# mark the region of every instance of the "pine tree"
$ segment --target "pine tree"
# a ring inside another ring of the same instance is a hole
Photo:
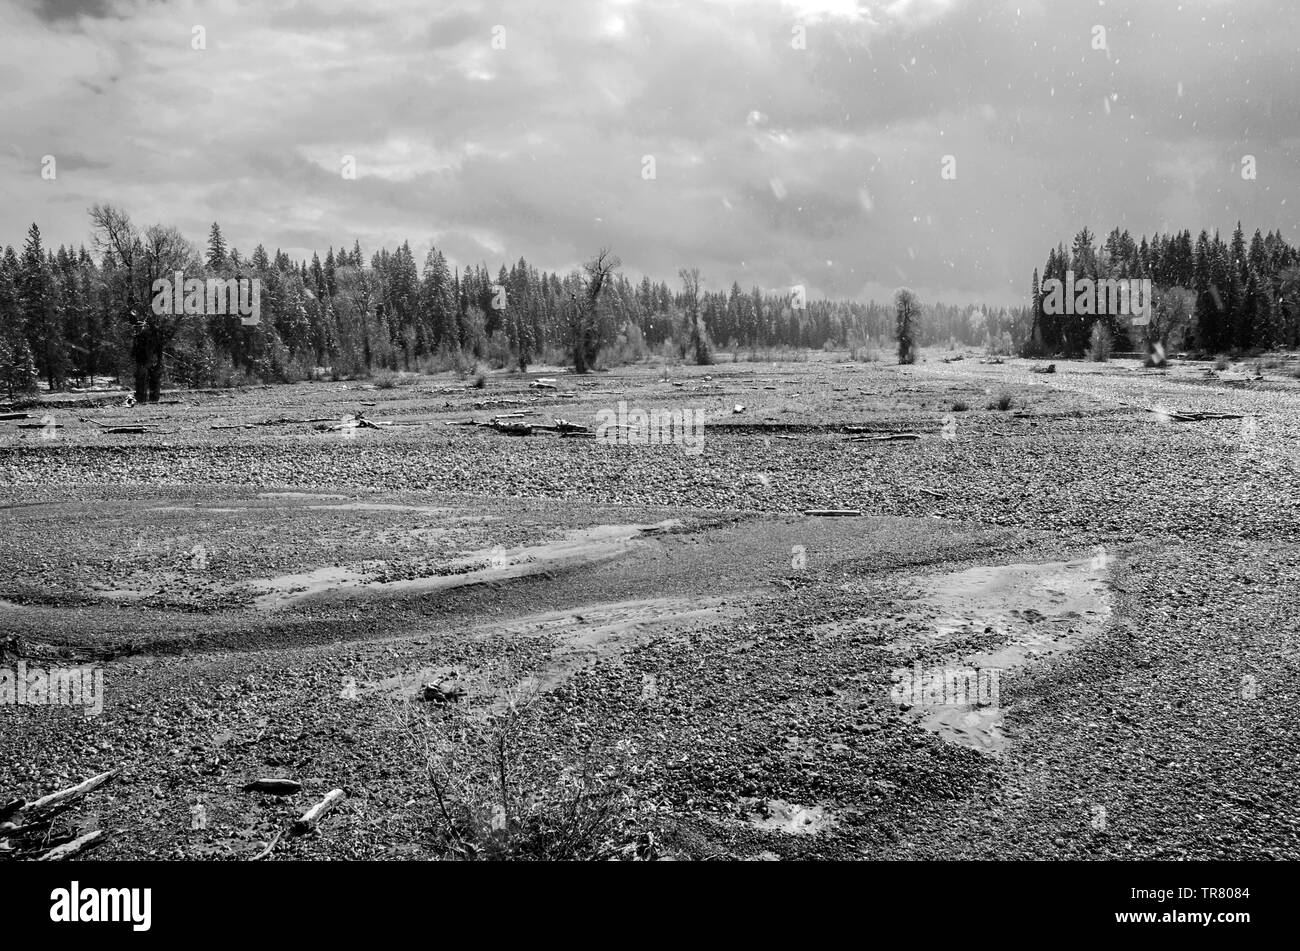
[[[229,258],[227,250],[227,245],[218,223],[214,222],[211,226],[208,241],[207,254],[205,263],[209,271],[215,274],[223,272],[229,263]]]
[[[1221,310],[1216,292],[1211,292],[1211,277],[1213,254],[1208,233],[1203,229],[1197,240],[1194,263],[1194,271],[1192,287],[1195,293],[1194,317],[1196,345],[1203,351],[1212,352],[1218,350],[1221,333]]]
[[[1044,351],[1043,332],[1043,316],[1041,282],[1038,269],[1034,267],[1031,286],[1031,310],[1032,320],[1027,350],[1024,355],[1034,357],[1041,356]]]
[[[255,272],[259,275],[267,275],[271,269],[271,264],[266,251],[263,245],[259,243],[256,247],[251,259],[251,264]]]
[[[20,336],[13,340],[0,336],[0,386],[10,398],[18,394],[36,389],[37,371],[31,351],[26,341]]]
[[[54,277],[50,263],[43,250],[38,226],[34,222],[29,229],[21,261],[18,279],[18,289],[22,312],[24,334],[37,358],[37,365],[52,393],[64,380],[66,364],[65,340],[59,318]]]

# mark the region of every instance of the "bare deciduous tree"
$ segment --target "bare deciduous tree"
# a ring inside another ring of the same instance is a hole
[[[154,282],[198,264],[198,251],[176,227],[152,225],[141,234],[125,212],[111,205],[96,204],[90,210],[95,248],[102,254],[111,254],[124,270],[124,287],[109,289],[122,299],[121,317],[132,326],[132,355],[135,373],[135,398],[137,403],[157,402],[160,397],[166,346],[175,334],[183,315],[155,313],[152,303]]]
[[[1196,299],[1195,291],[1182,287],[1154,288],[1153,300],[1147,302],[1149,318],[1142,335],[1147,366],[1164,366],[1166,361],[1165,355],[1172,339],[1178,340],[1180,344],[1191,326]]]
[[[920,314],[920,303],[914,292],[907,288],[901,288],[896,291],[894,298],[896,313],[896,333],[898,341],[898,355],[900,364],[909,364],[915,362],[915,324]]]
[[[621,264],[621,260],[605,247],[583,266],[585,277],[582,281],[582,293],[570,292],[570,325],[575,371],[579,373],[586,373],[595,362],[598,355],[601,342],[599,311],[601,293]]]
[[[683,296],[687,312],[687,318],[690,328],[690,342],[697,365],[709,365],[713,363],[711,348],[707,330],[702,324],[699,311],[700,277],[698,268],[683,268],[678,271],[683,287]]]

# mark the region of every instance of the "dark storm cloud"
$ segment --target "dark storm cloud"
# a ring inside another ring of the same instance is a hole
[[[108,15],[111,5],[109,0],[37,0],[33,5],[33,10],[40,19],[47,22],[54,22],[75,19],[82,16],[103,17]]]

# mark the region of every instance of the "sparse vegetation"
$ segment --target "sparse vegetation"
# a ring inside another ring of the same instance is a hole
[[[591,748],[578,751],[572,759],[540,761],[528,744],[531,732],[545,727],[536,693],[508,690],[500,709],[477,718],[451,703],[442,709],[412,711],[409,725],[421,754],[431,793],[433,847],[444,855],[464,860],[604,860],[618,855],[624,840],[626,789],[617,766]]]

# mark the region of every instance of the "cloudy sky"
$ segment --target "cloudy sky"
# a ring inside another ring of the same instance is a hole
[[[159,0],[5,0],[0,7],[0,243],[20,244],[29,222],[37,221],[49,243],[88,241],[88,205],[119,203],[141,224],[169,222],[201,242],[214,219],[245,254],[259,242],[301,256],[359,239],[366,253],[409,239],[419,261],[432,243],[458,265],[526,258],[545,269],[568,269],[601,246],[612,246],[630,274],[672,280],[681,265],[699,266],[707,287],[806,284],[813,294],[880,300],[902,283],[932,300],[1016,303],[1027,295],[1031,270],[1084,223],[1102,235],[1116,224],[1133,230],[1257,227],[1300,240],[1300,96],[1296,96],[1300,5],[1293,0],[737,0],[583,0],[163,2]],[[42,178],[43,158],[53,155],[55,178]],[[346,156],[355,159],[355,179],[343,175]],[[1256,177],[1241,174],[1251,155]]]

